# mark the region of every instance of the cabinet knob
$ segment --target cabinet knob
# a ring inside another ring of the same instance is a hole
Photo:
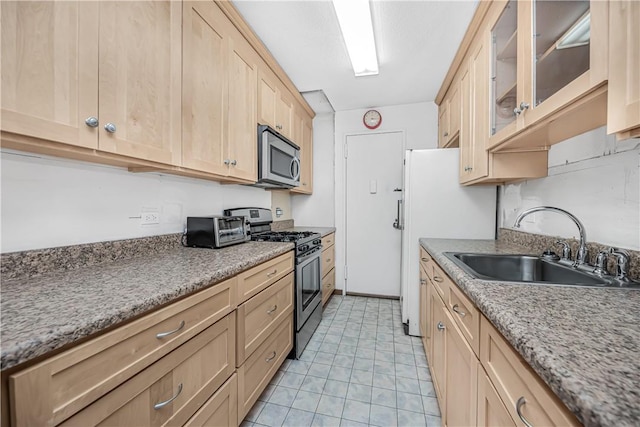
[[[229,165],[230,163],[230,159],[225,159],[224,162],[225,165]]]
[[[443,323],[442,322],[438,322],[437,327],[437,329],[441,331],[445,329],[445,327]]]
[[[98,118],[94,117],[95,116],[90,116],[85,120],[85,124],[90,127],[94,128],[98,126],[99,124]]]
[[[447,133],[446,131],[444,134],[444,137],[448,137],[449,135],[448,131]]]
[[[111,123],[107,123],[104,127],[105,130],[110,133],[114,133],[116,132],[116,128],[115,124]]]
[[[237,164],[237,159],[236,161],[235,159],[231,161],[231,165],[234,166],[238,165]]]

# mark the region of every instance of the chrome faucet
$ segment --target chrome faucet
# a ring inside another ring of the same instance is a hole
[[[588,252],[586,245],[586,231],[584,225],[572,214],[565,210],[559,208],[548,206],[538,206],[522,212],[515,220],[514,227],[519,228],[523,218],[529,214],[541,211],[550,211],[564,214],[572,220],[577,226],[580,236],[579,246],[574,264],[575,267],[586,263]]]

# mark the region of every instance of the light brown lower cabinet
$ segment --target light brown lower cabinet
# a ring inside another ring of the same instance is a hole
[[[576,426],[581,425],[576,418],[464,294],[462,290],[450,279],[431,257],[422,255],[421,258],[429,258],[428,262],[433,264],[426,286],[421,284],[421,327],[424,323],[423,341],[441,413],[443,426],[507,426],[522,425],[545,426]],[[421,277],[428,275],[421,267]],[[432,280],[436,277],[442,278],[437,283]]]
[[[185,425],[185,427],[214,426],[238,426],[237,397],[237,374],[233,374],[227,381],[193,416]]]
[[[504,404],[500,398],[495,388],[487,376],[483,369],[479,369],[478,382],[477,425],[481,427],[493,427],[497,426],[506,427],[516,427],[516,423],[514,422]]]
[[[335,248],[334,244],[335,240],[335,233],[330,233],[322,238],[321,269],[321,276],[322,278],[321,283],[322,303],[323,307],[329,300],[335,290]]]
[[[255,403],[293,347],[293,317],[289,316],[253,353],[238,370],[238,421],[243,420],[246,415]]]
[[[231,375],[235,368],[235,315],[231,313],[171,353],[138,374],[64,422],[63,426],[149,426],[164,426],[183,425]]]
[[[10,375],[8,382],[11,419],[5,424],[16,427],[42,425],[89,426],[162,426],[203,425],[238,426],[290,352],[293,342],[293,276],[292,253],[288,252],[219,283]],[[243,299],[238,307],[238,298]]]

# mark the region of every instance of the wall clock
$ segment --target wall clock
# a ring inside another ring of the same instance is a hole
[[[368,110],[363,117],[363,122],[365,126],[369,129],[375,129],[379,127],[381,123],[382,119],[381,114],[376,110]]]

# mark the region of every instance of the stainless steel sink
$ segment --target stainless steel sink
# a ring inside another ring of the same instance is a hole
[[[536,284],[555,284],[600,287],[637,287],[637,284],[621,282],[612,277],[602,277],[555,262],[544,260],[536,256],[528,255],[510,255],[467,253],[445,252],[444,255],[465,271],[476,278],[480,279],[497,281],[520,282]]]

